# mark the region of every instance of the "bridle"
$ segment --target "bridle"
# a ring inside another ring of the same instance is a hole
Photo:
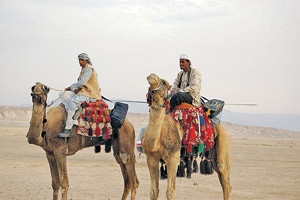
[[[160,83],[159,87],[156,88],[151,90],[150,86],[148,89],[148,92],[146,96],[147,98],[147,103],[149,107],[153,109],[157,109],[156,107],[152,105],[152,99],[153,95],[160,91],[164,89],[165,92],[167,93],[166,88],[162,85],[164,84]],[[169,95],[167,94],[167,96],[163,99],[165,100],[163,104],[158,104],[158,106],[164,108],[169,107],[167,106],[169,103]]]

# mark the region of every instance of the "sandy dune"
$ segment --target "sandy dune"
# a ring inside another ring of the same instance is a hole
[[[233,189],[232,198],[237,200],[242,199],[266,199],[271,200],[278,199],[287,199],[292,200],[300,199],[300,141],[298,138],[294,139],[289,139],[262,137],[252,137],[232,134],[232,163],[231,180]],[[52,199],[51,177],[48,163],[43,150],[39,147],[33,145],[29,145],[25,137],[29,124],[28,120],[18,121],[19,122],[0,119],[0,199]],[[68,157],[68,167],[70,187],[68,199],[76,200],[87,199],[96,199],[105,200],[120,199],[123,188],[123,182],[121,172],[119,167],[115,161],[112,153],[107,154],[103,152],[95,154],[92,147],[78,152],[76,155]],[[192,174],[192,179],[181,178],[177,180],[177,199],[222,199],[222,191],[216,173],[210,176],[206,176],[198,174]],[[137,174],[140,182],[140,186],[137,192],[137,199],[149,199],[150,180],[148,171],[145,160],[145,155],[139,156],[137,152]],[[141,126],[147,124],[147,120],[144,116],[135,114],[129,116],[138,133]],[[165,199],[166,180],[160,180],[160,194],[159,199]]]

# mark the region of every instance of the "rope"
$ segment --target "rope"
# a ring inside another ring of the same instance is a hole
[[[59,91],[64,91],[58,98],[53,101],[48,105],[45,107],[51,107],[56,101],[60,99],[61,95],[62,97],[66,91],[64,90],[57,89],[53,88],[41,83],[43,85],[48,88],[52,90]]]
[[[61,95],[62,97],[66,91],[64,91],[58,98],[53,101],[48,105],[47,106],[47,107],[51,107],[59,98],[60,100]]]
[[[48,86],[44,84],[42,84],[52,90],[59,91],[64,91],[62,90],[53,88]]]

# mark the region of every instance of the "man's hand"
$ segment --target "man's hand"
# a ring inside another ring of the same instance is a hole
[[[75,92],[76,95],[80,90],[79,88],[76,89],[75,89],[74,93]]]
[[[69,87],[65,88],[65,91],[70,91],[71,89],[72,88]]]

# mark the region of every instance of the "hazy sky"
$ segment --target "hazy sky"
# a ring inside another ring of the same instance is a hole
[[[30,88],[38,81],[57,89],[62,89],[75,82],[80,71],[77,55],[85,51],[91,58],[97,71],[102,94],[107,97],[134,100],[144,100],[148,86],[146,78],[150,73],[155,73],[172,84],[179,70],[178,56],[183,53],[190,55],[193,66],[199,69],[203,77],[201,94],[208,98],[217,98],[229,103],[257,103],[258,107],[226,106],[225,109],[237,112],[260,113],[281,113],[300,114],[300,94],[299,90],[300,60],[300,0],[294,0],[172,0],[138,0],[134,1],[124,0],[55,0],[51,1],[33,0],[0,0],[0,29],[1,87],[0,105],[12,105],[31,104]],[[58,92],[50,91],[49,101],[58,97]]]

